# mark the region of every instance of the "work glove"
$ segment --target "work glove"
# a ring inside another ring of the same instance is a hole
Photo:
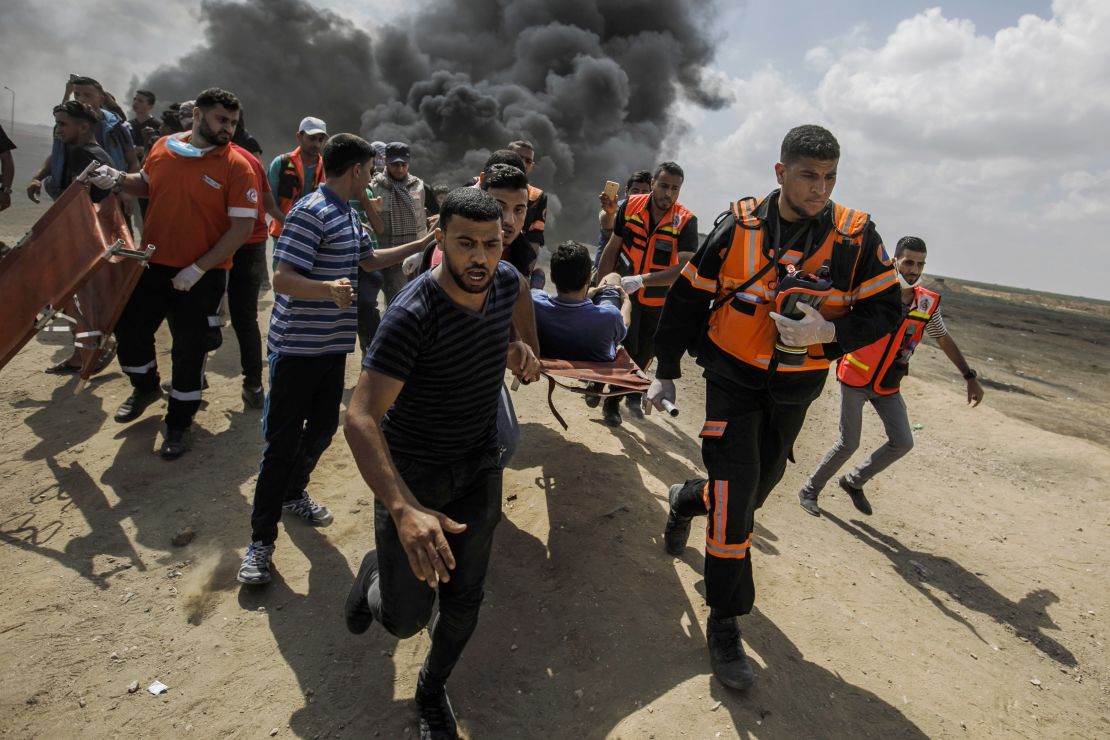
[[[836,332],[834,324],[823,317],[817,309],[805,302],[800,302],[796,304],[805,316],[797,320],[788,318],[776,312],[770,312],[770,317],[774,320],[781,339],[784,344],[795,347],[807,347],[813,345],[830,343],[835,341]]]
[[[621,278],[621,286],[625,293],[632,295],[643,287],[644,280],[642,275],[625,276]]]
[[[669,412],[674,406],[676,399],[676,388],[673,380],[656,378],[652,382],[645,397],[644,411],[649,414],[653,407],[660,411]]]
[[[98,167],[89,175],[88,180],[92,185],[101,190],[111,190],[118,185],[123,173],[118,170],[107,165],[102,165]]]
[[[407,276],[411,276],[415,274],[419,268],[423,256],[423,252],[417,252],[404,259],[401,266],[402,268],[402,273]]]
[[[201,269],[194,263],[180,270],[172,279],[172,284],[175,289],[181,291],[189,291],[203,276],[206,272]]]

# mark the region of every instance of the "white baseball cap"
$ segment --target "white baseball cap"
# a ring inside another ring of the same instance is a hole
[[[298,131],[309,135],[322,134],[327,134],[326,125],[324,121],[318,118],[312,116],[303,118],[300,123]]]

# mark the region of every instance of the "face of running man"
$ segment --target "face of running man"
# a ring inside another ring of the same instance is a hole
[[[646,194],[651,192],[651,187],[650,183],[640,182],[634,182],[626,187],[626,195],[631,196],[631,195]]]
[[[683,184],[683,177],[663,170],[653,179],[651,189],[653,206],[660,211],[668,211],[677,200]]]
[[[535,161],[535,153],[533,149],[525,147],[510,147],[510,149],[521,157],[525,166],[524,171],[526,176],[530,174],[534,167]]]
[[[901,256],[895,258],[895,267],[909,285],[914,285],[920,278],[924,272],[926,260],[926,253],[908,249],[904,249]]]
[[[104,98],[103,93],[94,85],[79,84],[73,86],[73,96],[75,100],[90,105],[95,111],[99,111],[103,108]]]
[[[79,145],[89,138],[90,124],[84,120],[72,117],[64,112],[54,113],[55,121],[55,135],[67,145]]]
[[[813,218],[820,214],[829,201],[836,182],[838,160],[820,160],[808,157],[803,157],[789,164],[777,163],[775,167],[777,179],[781,187],[780,198],[780,211],[787,220],[796,220],[800,218]]]
[[[310,134],[302,132],[298,132],[297,137],[298,143],[302,153],[312,158],[320,154],[323,146],[328,139],[328,135],[324,133]]]
[[[216,105],[206,111],[199,107],[194,107],[194,133],[200,135],[209,145],[224,146],[230,142],[235,133],[238,124],[240,112],[238,110],[230,111],[222,105]]]
[[[500,221],[475,221],[456,215],[450,218],[445,228],[437,228],[435,235],[444,252],[443,265],[456,285],[465,292],[477,294],[487,291],[502,253],[502,231]]]
[[[528,198],[528,193],[526,189],[491,188],[487,191],[502,207],[502,238],[505,245],[509,245],[518,237],[522,230],[527,212]]]

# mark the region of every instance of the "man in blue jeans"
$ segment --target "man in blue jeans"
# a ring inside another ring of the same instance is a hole
[[[275,250],[277,265],[273,280],[276,297],[268,333],[270,385],[264,408],[263,431],[267,443],[257,480],[251,520],[252,538],[238,574],[238,581],[252,586],[271,581],[271,559],[283,509],[316,526],[329,526],[333,517],[328,509],[315,503],[306,490],[312,471],[337,430],[347,354],[354,350],[357,321],[356,297],[359,269],[371,271],[399,262],[422,246],[418,242],[375,252],[370,237],[349,201],[365,191],[370,178],[373,151],[367,141],[350,134],[337,134],[323,148],[323,163],[328,177],[320,188],[298,201],[289,212]]]
[[[344,611],[349,631],[363,634],[375,620],[399,639],[410,637],[428,625],[437,593],[440,613],[431,629],[432,643],[416,689],[421,738],[455,738],[458,731],[444,685],[477,624],[494,530],[501,517],[501,470],[496,423],[498,403],[506,367],[526,381],[538,379],[534,316],[526,282],[512,265],[502,261],[501,206],[488,192],[460,187],[445,198],[435,236],[444,251],[443,262],[404,287],[393,300],[363,361],[363,370],[347,412],[345,433],[360,472],[376,497],[374,521],[376,546],[363,560]]]

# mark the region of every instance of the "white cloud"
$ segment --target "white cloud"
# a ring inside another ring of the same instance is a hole
[[[1104,236],[1110,229],[1110,154],[1104,144],[1110,110],[1110,4],[1099,0],[1056,0],[1050,19],[1027,15],[992,36],[980,35],[970,21],[947,17],[935,7],[905,20],[876,45],[843,43],[845,38],[866,38],[865,28],[810,50],[805,59],[822,74],[815,86],[799,83],[771,66],[731,82],[737,96],[732,133],[717,141],[690,140],[681,158],[700,174],[689,183],[683,198],[706,218],[719,212],[730,199],[771,189],[770,171],[782,137],[790,127],[803,123],[825,124],[840,138],[843,153],[837,199],[871,211],[888,242],[907,232],[921,234],[931,245],[931,270],[971,278],[1110,298],[1096,269],[1077,276],[1076,264],[1105,264]]]

